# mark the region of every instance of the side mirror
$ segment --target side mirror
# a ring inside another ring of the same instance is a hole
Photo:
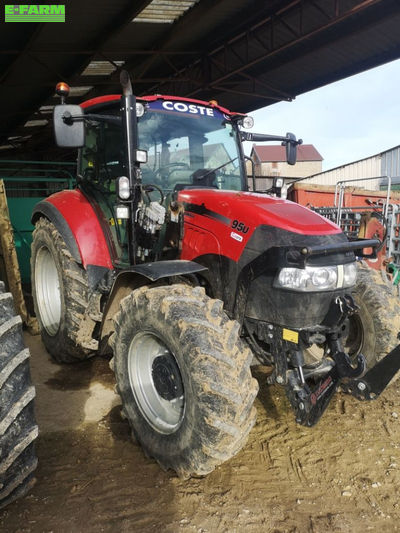
[[[62,104],[55,106],[54,110],[53,119],[56,144],[60,147],[71,148],[79,148],[84,146],[85,136],[85,130],[83,116],[84,114],[82,108],[78,105],[72,105]]]
[[[286,134],[287,141],[285,142],[286,146],[286,156],[287,162],[289,165],[293,165],[296,163],[297,159],[297,144],[301,144],[302,140],[296,141],[296,136],[292,133],[287,132],[289,133]]]

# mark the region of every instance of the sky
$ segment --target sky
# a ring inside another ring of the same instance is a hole
[[[323,158],[323,171],[354,161],[371,156],[400,144],[400,59],[381,66],[301,95],[291,102],[280,102],[250,113],[256,122],[251,132],[283,135],[288,131],[292,132],[306,144],[313,144]],[[251,150],[250,143],[246,143],[246,154]]]

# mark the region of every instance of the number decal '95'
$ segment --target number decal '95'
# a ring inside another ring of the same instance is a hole
[[[232,225],[231,227],[237,231],[242,233],[245,234],[248,232],[249,228],[249,227],[244,224],[245,223],[239,221],[235,219],[234,221],[233,219]]]

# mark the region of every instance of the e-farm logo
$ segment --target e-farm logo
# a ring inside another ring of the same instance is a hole
[[[65,22],[65,5],[38,5],[5,5],[5,22]]]

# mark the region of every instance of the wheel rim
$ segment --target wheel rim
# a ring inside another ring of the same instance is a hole
[[[170,434],[176,431],[184,418],[185,403],[183,383],[181,373],[175,357],[159,337],[151,333],[144,332],[135,336],[130,345],[128,355],[128,370],[131,389],[141,413],[150,425],[157,431],[164,434]]]
[[[40,317],[42,324],[46,331],[51,336],[55,336],[59,328],[61,317],[61,298],[60,283],[56,264],[52,254],[47,247],[43,246],[37,253],[35,264],[35,280],[36,298]]]
[[[358,314],[354,314],[348,318],[348,334],[344,341],[345,348],[346,348],[351,358],[355,358],[362,350],[364,343],[364,330],[362,322]]]

